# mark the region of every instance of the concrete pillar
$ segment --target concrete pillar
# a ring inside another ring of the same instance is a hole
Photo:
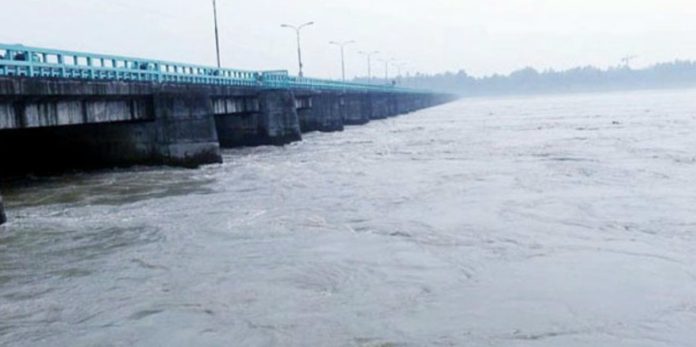
[[[418,95],[399,95],[399,110],[401,114],[405,114],[410,113],[418,109],[415,105],[416,101],[422,97]]]
[[[394,111],[396,115],[400,115],[407,114],[409,111],[407,105],[408,101],[406,99],[405,95],[400,94],[396,94],[393,98],[394,98]]]
[[[258,92],[255,96],[245,96],[244,105],[230,109],[219,110],[215,117],[215,125],[218,139],[221,147],[226,148],[231,148],[249,146],[274,145],[284,145],[288,143],[301,140],[300,129],[294,94],[286,90],[266,90]]]
[[[412,95],[414,96],[410,97],[403,98],[406,103],[406,108],[408,113],[416,111],[420,109],[418,105],[419,101],[422,99],[422,95]]]
[[[4,206],[2,197],[0,194],[0,225],[4,224],[7,220],[6,215],[4,211]]]
[[[376,96],[371,93],[359,94],[361,107],[361,111],[362,117],[366,118],[369,121],[378,118],[375,116],[376,112],[375,102]]]
[[[311,107],[300,109],[298,112],[300,123],[300,127],[303,133],[315,131],[327,132],[344,131],[344,125],[343,106],[345,101],[342,95],[334,93],[318,93],[311,96]]]
[[[259,101],[260,111],[258,117],[258,131],[257,136],[259,144],[282,145],[302,140],[299,120],[296,108],[295,99],[292,91],[286,90],[264,90],[259,93]]]
[[[387,100],[387,105],[388,109],[387,113],[388,117],[392,117],[396,116],[400,114],[399,110],[398,99],[399,94],[389,94]]]
[[[221,162],[221,156],[215,127],[210,98],[206,95],[188,91],[174,94],[159,94],[150,96],[147,107],[151,118],[132,122],[107,123],[26,129],[5,130],[0,137],[0,157],[5,165],[0,166],[0,177],[19,176],[27,174],[56,174],[69,170],[94,169],[131,166],[136,165],[167,165],[189,167]],[[22,151],[12,150],[19,147]]]
[[[342,118],[345,125],[361,125],[369,122],[372,111],[368,95],[363,93],[357,94],[345,94],[343,97],[343,103],[341,107]]]
[[[77,127],[73,131],[77,133],[76,141],[88,143],[92,148],[86,155],[101,166],[162,165],[168,165],[194,168],[201,165],[222,162],[219,144],[216,131],[211,99],[207,94],[189,91],[184,93],[159,93],[152,96],[152,110],[154,117],[152,122],[96,125],[88,129]]]
[[[384,119],[389,117],[388,94],[374,93],[369,95],[369,103],[371,110],[370,119],[373,120]]]
[[[156,123],[156,139],[155,162],[159,161],[164,164],[187,167],[194,167],[205,164],[222,162],[213,112],[211,96],[201,93],[189,92],[185,94],[155,94],[153,103]]]

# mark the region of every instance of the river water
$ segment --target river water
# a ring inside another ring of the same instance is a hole
[[[225,164],[194,169],[148,168],[67,175],[4,188],[10,223],[0,228],[0,346],[593,346],[696,346],[696,91],[643,92],[520,98],[470,99],[336,133],[305,135],[305,141],[281,148],[267,147],[225,151]]]

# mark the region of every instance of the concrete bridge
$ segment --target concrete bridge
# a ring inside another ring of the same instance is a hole
[[[312,131],[341,131],[347,125],[355,125],[407,113],[451,101],[451,96],[419,90],[399,88],[394,86],[347,83],[325,80],[294,77],[283,71],[260,72],[226,69],[141,59],[52,50],[0,44],[0,177],[55,173],[71,169],[90,169],[139,165],[167,165],[189,167],[222,162],[221,148],[264,145],[282,145],[302,139],[302,133]],[[0,196],[0,225],[6,220]]]

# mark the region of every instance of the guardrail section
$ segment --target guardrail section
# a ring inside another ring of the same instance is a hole
[[[365,84],[335,81],[323,79],[305,78],[290,76],[287,71],[248,71],[144,59],[37,48],[20,45],[12,45],[0,44],[0,76],[14,76],[75,79],[104,80],[114,80],[163,83],[178,83],[256,87],[265,88],[306,89],[340,91],[418,93],[427,93],[427,91],[399,87],[387,84]]]

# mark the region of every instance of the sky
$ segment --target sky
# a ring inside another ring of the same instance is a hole
[[[287,69],[297,74],[296,44],[293,32],[279,26],[314,21],[315,25],[302,31],[305,75],[317,77],[340,78],[340,54],[337,47],[329,45],[329,41],[356,40],[356,44],[346,49],[347,76],[367,75],[367,60],[356,51],[380,50],[382,58],[395,59],[403,66],[403,73],[433,73],[464,70],[475,76],[506,73],[525,67],[562,69],[590,65],[605,67],[619,65],[622,57],[635,55],[634,68],[679,59],[696,59],[696,0],[330,0],[217,0],[223,66],[251,70]],[[215,65],[215,50],[211,0],[0,0],[0,43],[21,43],[25,45],[210,65]],[[384,64],[375,60],[372,67],[375,75],[384,75]]]

